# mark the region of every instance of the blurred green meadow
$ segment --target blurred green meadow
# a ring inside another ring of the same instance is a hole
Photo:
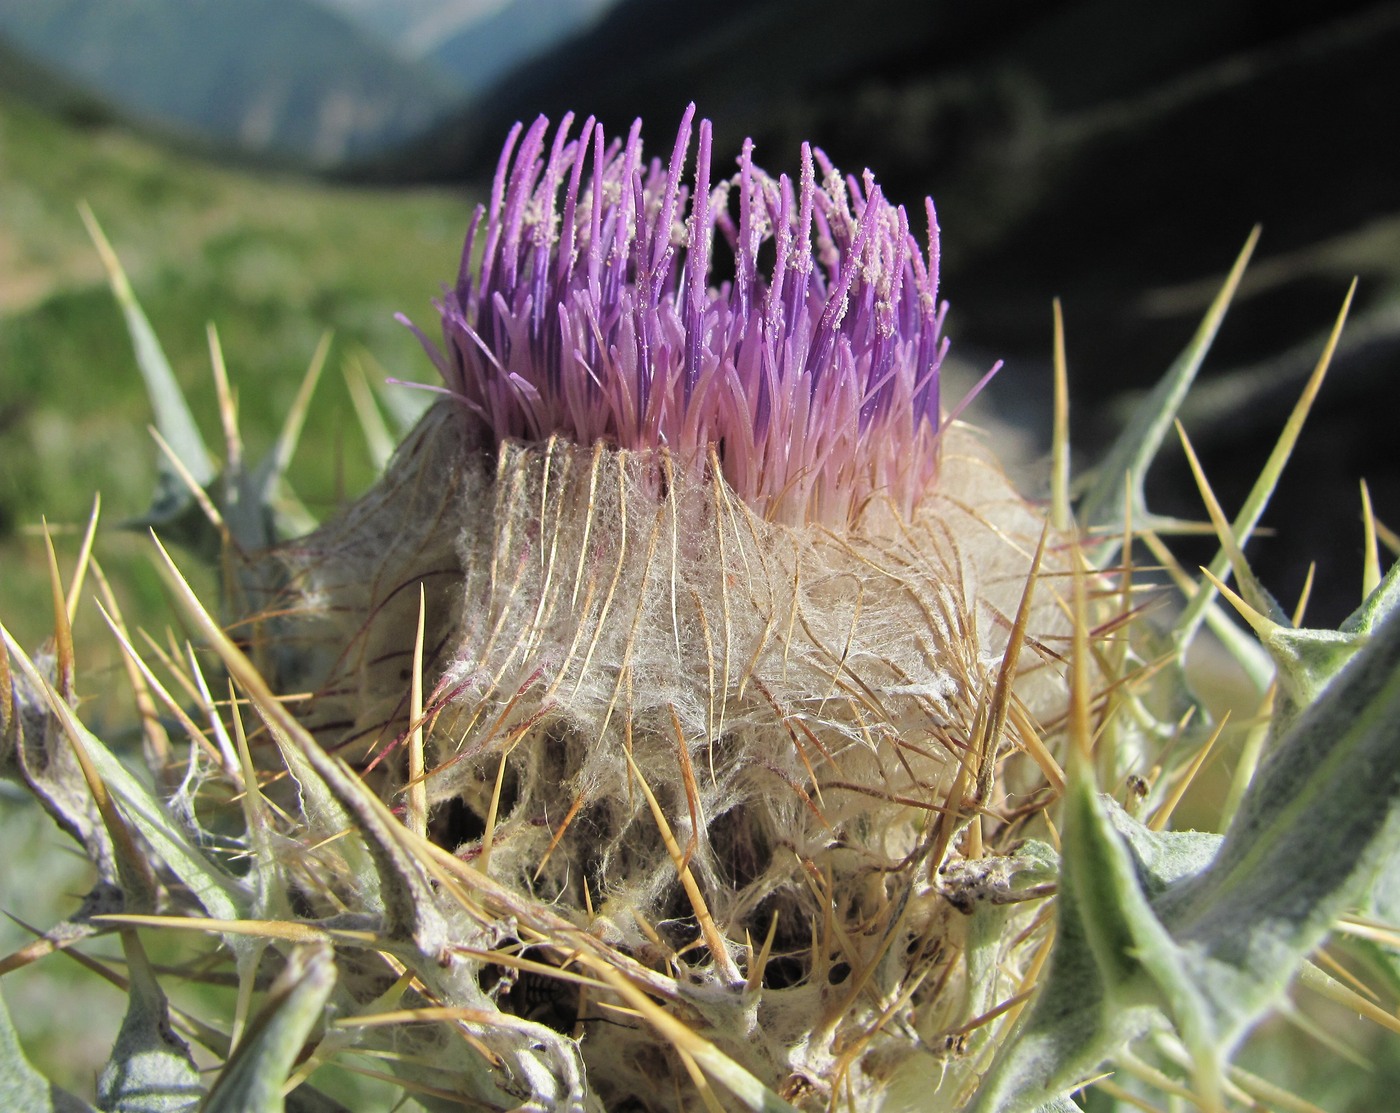
[[[324,331],[333,333],[333,347],[291,472],[297,494],[318,517],[368,484],[373,468],[340,371],[348,359],[358,361],[373,382],[387,376],[428,381],[436,374],[411,334],[393,318],[401,310],[427,327],[441,283],[454,275],[469,208],[466,199],[446,192],[378,192],[225,168],[161,149],[118,128],[63,122],[12,100],[0,100],[0,607],[12,632],[29,645],[50,629],[43,545],[35,529],[44,515],[60,537],[82,526],[100,489],[107,531],[147,509],[158,450],[147,428],[151,413],[121,316],[77,207],[87,202],[115,248],[214,452],[221,446],[206,324],[216,324],[253,458],[270,445]],[[155,597],[137,596],[133,619],[154,615]],[[119,557],[104,545],[109,565],[133,547],[124,543]]]

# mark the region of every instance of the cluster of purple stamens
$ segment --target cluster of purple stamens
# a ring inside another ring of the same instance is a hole
[[[932,202],[926,202],[930,244],[926,256],[909,230],[906,210],[887,203],[871,175],[841,177],[821,152],[803,144],[800,179],[773,178],[752,164],[752,141],[744,143],[736,175],[712,181],[710,121],[702,119],[694,175],[687,175],[694,105],[685,114],[668,164],[643,159],[639,120],[623,142],[606,140],[592,117],[574,139],[568,115],[547,145],[548,120],[513,129],[501,156],[488,209],[479,208],[467,237],[457,283],[440,304],[447,354],[432,352],[449,391],[497,443],[509,439],[540,441],[556,434],[585,446],[600,441],[630,450],[668,448],[675,459],[702,469],[716,457],[730,486],[762,514],[791,521],[858,513],[871,496],[886,492],[907,510],[936,473],[943,307],[937,304],[938,238]]]

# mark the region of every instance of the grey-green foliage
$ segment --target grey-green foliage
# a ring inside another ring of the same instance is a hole
[[[311,395],[328,352],[329,339],[323,340],[300,392],[271,450],[257,466],[247,467],[232,445],[223,468],[216,467],[161,344],[133,292],[120,262],[90,211],[84,208],[83,216],[105,264],[113,293],[122,308],[133,351],[149,397],[157,430],[167,449],[157,460],[157,484],[148,512],[130,525],[159,528],[167,539],[178,540],[214,563],[227,540],[243,550],[255,550],[312,528],[314,520],[284,486],[284,476],[299,437]],[[227,537],[211,521],[191,488],[204,492],[220,514]]]
[[[1263,691],[1271,677],[1279,682],[1268,756],[1253,778],[1226,836],[1152,832],[1097,792],[1088,759],[1078,754],[1067,799],[1056,943],[1036,1007],[1000,1053],[974,1107],[980,1111],[1050,1110],[1048,1096],[1068,1090],[1150,1028],[1174,1026],[1194,1059],[1196,1086],[1208,1100],[1218,1094],[1225,1060],[1251,1024],[1278,1001],[1307,955],[1346,909],[1373,904],[1383,911],[1394,897],[1387,885],[1371,890],[1382,864],[1395,861],[1400,830],[1400,617],[1391,613],[1400,594],[1399,565],[1339,630],[1296,630],[1243,565],[1237,567],[1259,644],[1224,619],[1207,585],[1180,619],[1177,660],[1203,617]],[[1253,243],[1252,237],[1199,331],[1119,439],[1078,508],[1084,527],[1113,537],[1127,498],[1136,523],[1156,521],[1142,500],[1142,480],[1211,342]],[[1287,454],[1288,430],[1235,527],[1240,543],[1265,505]],[[1396,973],[1394,957],[1374,947],[1381,964]],[[1289,425],[1302,422],[1301,404]]]
[[[4,1000],[0,996],[0,1108],[31,1113],[95,1113],[92,1106],[52,1084],[30,1064],[21,1047]]]
[[[1277,743],[1257,773],[1224,840],[1208,835],[1150,832],[1096,792],[1081,768],[1072,780],[1067,804],[1057,941],[1041,996],[1021,1032],[1004,1047],[974,1108],[981,1113],[1009,1113],[1036,1108],[1048,1093],[1067,1090],[1132,1039],[1156,1025],[1174,1024],[1195,1059],[1197,1085],[1209,1092],[1217,1086],[1222,1064],[1251,1024],[1278,1001],[1301,963],[1343,911],[1366,902],[1373,879],[1400,849],[1400,615],[1391,615]]]
[[[132,975],[127,1009],[110,1058],[99,1076],[97,1090],[99,1107],[106,1113],[184,1113],[197,1107],[204,1091],[188,1046],[171,1027],[168,1002],[143,959],[131,963]]]
[[[134,934],[124,938],[130,981],[127,1011],[109,1059],[98,1080],[98,1108],[105,1113],[171,1113],[199,1108],[225,1111],[282,1109],[282,1091],[291,1068],[321,1020],[337,975],[328,946],[292,949],[281,977],[268,991],[261,1010],[207,1094],[188,1047],[172,1027],[169,1006]],[[141,836],[170,879],[177,879],[214,919],[241,920],[251,909],[252,893],[192,841],[189,833],[104,743],[84,727],[26,654],[5,635],[0,647],[19,666],[10,679],[15,688],[47,695],[48,723],[38,734],[41,745],[80,747],[115,802],[124,823]],[[75,1113],[92,1107],[51,1086],[25,1059],[8,1017],[0,1005],[0,1109],[60,1113]],[[232,931],[224,936],[241,968],[261,957],[262,947],[250,937]],[[227,1051],[227,1038],[213,1029],[197,1026],[201,1039],[219,1054]],[[66,793],[75,794],[84,788],[77,766],[66,766]],[[118,839],[117,870],[124,879],[132,874],[123,856],[136,846]],[[298,1107],[315,1110],[336,1108],[308,1090]],[[41,717],[36,708],[26,719],[31,730]]]
[[[1400,838],[1400,617],[1389,618],[1280,742],[1259,770],[1212,868],[1163,895],[1161,915],[1183,947],[1209,1001],[1210,1021],[1218,1038],[1231,1045],[1268,997],[1272,997],[1299,958],[1319,942],[1338,913],[1367,900],[1371,883],[1383,864],[1393,861]]]
[[[1368,642],[1379,626],[1400,602],[1400,563],[1396,563],[1377,588],[1337,630],[1296,629],[1285,622],[1270,623],[1258,631],[1262,644],[1276,663],[1281,694],[1275,705],[1275,727],[1283,726],[1318,696],[1359,648]]]
[[[293,949],[284,970],[270,990],[268,998],[208,1095],[201,1113],[239,1113],[250,1110],[275,1112],[284,1109],[283,1087],[306,1042],[320,1022],[336,978],[333,954],[328,944]]]
[[[90,209],[85,206],[80,210],[107,268],[114,295],[122,311],[139,368],[144,380],[158,430],[191,480],[204,488],[214,480],[216,470],[161,345],[131,287],[115,253],[101,231]],[[152,523],[170,521],[189,501],[185,482],[169,458],[162,457],[158,464],[157,483],[148,517]]]
[[[1002,965],[1005,955],[1005,940],[1012,913],[1020,902],[1042,896],[1053,890],[1059,874],[1059,859],[1052,846],[1035,839],[1027,839],[1010,855],[952,861],[940,869],[940,892],[955,908],[969,916],[964,951],[967,968],[968,997],[964,1011],[971,1016],[983,1015],[999,1004],[1002,991]],[[992,1036],[991,1026],[979,1026],[968,1034],[965,1052],[974,1057]]]
[[[124,820],[151,844],[161,859],[190,891],[197,896],[210,916],[221,919],[237,919],[249,913],[252,897],[247,888],[194,845],[188,832],[182,830],[146,784],[130,771],[101,740],[87,730],[67,704],[57,697],[29,657],[5,634],[9,652],[20,668],[15,680],[36,692],[47,690],[49,712],[42,733],[45,746],[53,748],[81,745],[103,783],[120,804]],[[66,772],[69,793],[87,790],[75,767]],[[242,936],[229,935],[229,944],[236,949],[246,944]]]
[[[1142,491],[1146,472],[1170,431],[1172,423],[1200,369],[1222,323],[1234,293],[1260,234],[1257,227],[1240,253],[1228,277],[1207,312],[1195,335],[1110,447],[1076,510],[1086,526],[1102,528],[1110,551],[1122,531],[1125,496],[1129,500],[1135,523],[1140,527],[1150,519]]]

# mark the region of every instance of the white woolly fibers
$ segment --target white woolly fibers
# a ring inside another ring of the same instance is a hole
[[[283,684],[318,688],[307,717],[324,742],[360,766],[388,770],[384,792],[399,803],[420,582],[426,596],[426,781],[436,839],[530,901],[540,901],[649,966],[671,963],[713,922],[705,943],[727,951],[775,932],[773,954],[787,957],[786,974],[770,978],[730,1051],[767,1073],[821,1074],[812,1013],[827,1008],[825,978],[842,949],[817,942],[816,927],[837,908],[851,934],[908,903],[882,984],[897,986],[923,952],[915,944],[950,915],[926,866],[910,875],[947,805],[996,807],[1002,797],[972,801],[972,780],[950,801],[961,767],[975,780],[977,746],[1045,518],[1017,494],[971,430],[955,425],[943,431],[938,478],[910,516],[875,498],[850,522],[794,526],[762,521],[723,481],[718,463],[567,443],[505,444],[494,459],[466,438],[443,401],[407,440],[378,488],[335,523],[276,554],[285,584],[266,604],[266,638],[276,653],[300,662]],[[1000,758],[1063,711],[1065,687],[1058,659],[1070,626],[1059,590],[1071,558],[1052,538],[1043,561],[1012,692],[1006,736],[990,743]],[[585,1041],[586,1058],[607,1057],[612,1087],[647,1086],[637,1031],[606,1025]],[[737,971],[730,953],[688,963],[690,986],[721,990]],[[1018,789],[1044,782],[1024,757],[1025,773],[1003,772]],[[673,840],[668,848],[648,790]],[[702,904],[679,880],[687,872]]]
[[[502,447],[494,470],[443,415],[444,403],[410,437],[378,491],[340,521],[283,553],[303,623],[307,598],[321,598],[313,621],[324,626],[323,683],[315,721],[356,745],[346,752],[363,761],[404,731],[419,581],[428,588],[431,740],[429,800],[458,799],[481,819],[489,813],[502,759],[507,763],[491,853],[493,875],[582,910],[585,884],[621,913],[615,930],[638,942],[631,909],[654,916],[677,891],[675,872],[635,778],[638,772],[656,796],[721,920],[741,933],[764,898],[796,877],[798,861],[837,845],[886,865],[908,854],[945,798],[995,680],[1043,524],[965,428],[946,431],[938,481],[909,520],[877,500],[849,527],[777,525],[759,520],[710,468],[681,467],[665,454],[581,448],[562,441]],[[1068,628],[1056,596],[1053,546],[1032,613],[1016,696],[1031,717],[1057,713],[1064,695],[1051,652]]]

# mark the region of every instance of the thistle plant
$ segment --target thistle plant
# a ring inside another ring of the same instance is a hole
[[[336,1072],[387,1077],[426,1109],[1070,1110],[1078,1087],[1141,1106],[1144,1086],[1186,1094],[1208,1111],[1279,1099],[1269,1085],[1230,1066],[1230,1054],[1256,1020],[1278,1006],[1295,974],[1349,1006],[1364,999],[1313,961],[1332,931],[1389,986],[1396,980],[1387,875],[1400,833],[1400,624],[1388,618],[1400,581],[1368,561],[1366,602],[1338,632],[1302,629],[1254,579],[1242,554],[1325,371],[1336,333],[1250,500],[1231,523],[1200,480],[1223,555],[1199,580],[1175,564],[1140,486],[1243,273],[1253,238],[1191,344],[1072,501],[1063,343],[1048,498],[1028,499],[1009,483],[984,439],[942,395],[937,223],[929,201],[921,222],[805,145],[796,180],[760,171],[749,143],[726,174],[691,108],[666,159],[644,158],[640,123],[612,143],[594,120],[515,129],[440,306],[442,344],[422,338],[444,384],[365,497],[298,537],[273,508],[296,419],[262,468],[246,469],[231,416],[223,474],[215,471],[113,257],[108,254],[170,447],[166,486],[149,519],[166,534],[220,558],[222,598],[199,600],[162,547],[158,561],[203,650],[140,652],[106,592],[144,723],[148,777],[136,776],[80,719],[69,627],[81,591],[55,580],[55,641],[32,656],[4,635],[4,764],[89,853],[98,881],[81,910],[0,965],[5,971],[109,933],[121,940],[130,1010],[97,1093],[101,1109],[330,1109]],[[1210,635],[1238,659],[1248,707],[1221,833],[1170,830],[1173,813],[1227,723],[1194,694],[1186,651]],[[24,1108],[83,1108],[28,1067],[6,1022],[0,1091]],[[173,1010],[162,986],[177,979],[237,986],[228,1017],[195,1017]],[[172,974],[146,956],[150,932],[208,938],[202,961]],[[1176,602],[1132,565],[1143,550],[1177,577]],[[185,1038],[213,1056],[213,1083],[197,1070]]]

